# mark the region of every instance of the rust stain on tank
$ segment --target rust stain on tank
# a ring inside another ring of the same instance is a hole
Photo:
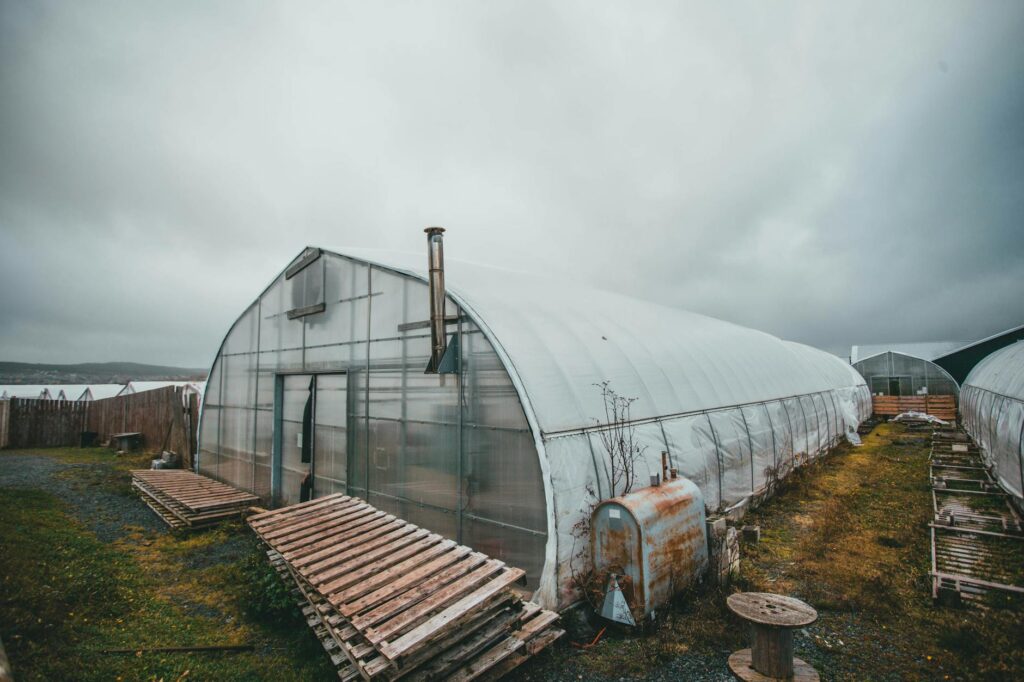
[[[601,503],[594,511],[592,544],[595,570],[633,576],[635,584],[630,605],[637,619],[644,617],[699,577],[707,564],[707,549],[705,539],[703,499],[698,488],[690,480],[678,478],[667,481],[662,485],[651,487]],[[617,510],[613,516],[601,509]]]

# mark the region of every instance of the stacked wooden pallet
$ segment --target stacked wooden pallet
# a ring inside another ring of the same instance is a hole
[[[280,574],[292,583],[304,602],[307,620],[332,656],[341,679],[497,679],[564,634],[554,626],[558,615],[522,600],[512,587],[524,572],[377,509],[359,499],[337,494],[253,516],[247,522],[269,548],[268,555]]]
[[[214,524],[230,517],[237,517],[248,507],[258,502],[258,497],[187,470],[132,470],[132,486],[148,506],[174,529],[197,528]]]

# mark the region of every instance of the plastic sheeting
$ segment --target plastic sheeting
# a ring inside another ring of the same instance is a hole
[[[360,250],[323,254],[326,312],[291,321],[281,314],[293,304],[276,282],[234,327],[211,374],[201,433],[201,466],[212,472],[241,462],[240,480],[255,485],[267,456],[273,399],[263,387],[274,384],[274,372],[346,371],[351,377],[350,464],[348,485],[357,495],[369,482],[370,494],[395,502],[391,511],[495,555],[494,543],[507,549],[502,558],[527,569],[539,603],[552,608],[576,601],[569,564],[586,551],[573,531],[593,503],[624,491],[610,489],[611,474],[600,436],[605,414],[599,383],[606,381],[621,396],[633,398],[631,428],[643,454],[636,464],[637,489],[660,471],[660,452],[667,452],[672,466],[699,486],[709,511],[722,510],[769,489],[779,478],[830,448],[871,413],[870,395],[861,376],[838,357],[757,331],[696,314],[531,275],[448,260],[445,265],[451,313],[463,313],[463,369],[461,398],[453,381],[444,388],[417,391],[428,348],[419,338],[412,353],[395,325],[427,318],[426,255]],[[256,418],[237,428],[230,422],[235,404],[251,402]],[[235,356],[258,356],[257,365],[234,371]],[[238,371],[259,378],[250,389]],[[243,451],[256,443],[256,461]],[[367,265],[374,283],[367,292]]]
[[[988,355],[971,371],[961,389],[961,411],[964,427],[980,446],[987,462],[992,466],[1000,485],[1020,501],[1024,500],[1024,444],[1024,342],[1017,342]]]

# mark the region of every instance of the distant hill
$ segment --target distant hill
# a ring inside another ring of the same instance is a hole
[[[81,384],[94,383],[124,383],[128,381],[161,380],[204,380],[208,371],[204,368],[186,368],[151,365],[128,362],[65,364],[25,363],[0,361],[0,384],[46,384],[69,383]]]

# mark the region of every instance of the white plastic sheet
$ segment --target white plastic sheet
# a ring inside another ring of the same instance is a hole
[[[988,355],[969,374],[961,389],[961,411],[965,428],[980,446],[986,460],[992,467],[1001,486],[1020,500],[1024,500],[1024,449],[1021,442],[1024,437],[1024,342],[1017,342]]]

